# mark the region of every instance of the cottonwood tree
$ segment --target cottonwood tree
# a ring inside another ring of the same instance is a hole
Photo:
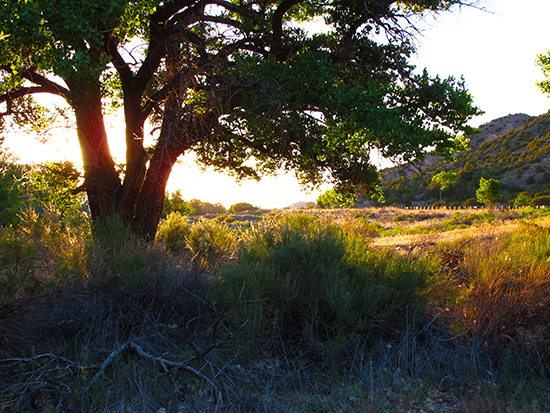
[[[31,2],[5,0],[0,7],[0,25],[4,39],[0,54],[0,111],[7,123],[40,125],[45,117],[32,98],[39,92],[62,96],[74,111],[83,159],[86,189],[93,218],[118,215],[147,239],[153,239],[161,215],[166,183],[177,157],[194,150],[199,163],[229,172],[239,179],[292,170],[303,184],[316,185],[325,179],[333,182],[339,192],[354,192],[359,188],[367,194],[377,189],[378,174],[368,155],[376,148],[387,157],[418,158],[434,148],[438,154],[448,155],[463,145],[461,137],[470,118],[479,113],[462,79],[430,77],[426,71],[419,75],[407,61],[415,49],[411,41],[416,16],[429,12],[444,12],[469,0],[366,0],[359,2],[342,0],[316,1],[286,0],[170,0],[35,0]],[[105,103],[122,106],[126,127],[126,163],[122,182],[119,178],[107,143],[102,108]],[[144,147],[144,124],[149,119],[157,128],[155,145]],[[300,24],[314,24],[318,33],[307,33]],[[133,53],[131,48],[140,41],[144,43],[141,53]]]

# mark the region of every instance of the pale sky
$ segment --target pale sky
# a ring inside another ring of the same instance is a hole
[[[550,32],[547,27],[550,14],[550,0],[482,0],[481,5],[486,11],[466,8],[435,18],[428,18],[421,25],[424,29],[417,38],[418,52],[413,62],[421,72],[425,66],[431,75],[464,77],[475,102],[486,114],[471,121],[472,127],[509,114],[524,113],[534,116],[546,113],[550,108],[550,99],[541,93],[534,82],[543,78],[541,70],[535,64],[536,55],[550,50]],[[181,189],[185,199],[198,198],[212,203],[220,202],[227,207],[237,202],[247,202],[266,208],[281,208],[300,201],[314,201],[320,192],[304,193],[292,175],[281,176],[277,178],[265,178],[259,183],[247,180],[238,185],[231,177],[210,171],[204,172],[199,170],[188,155],[175,166],[168,184],[168,190]],[[80,153],[76,139],[76,131],[66,132],[60,131],[56,141],[40,145],[32,135],[14,134],[7,136],[5,144],[25,162],[40,162],[67,159],[81,165]],[[124,147],[115,143],[123,141],[123,126],[109,118],[108,125],[112,152],[119,162],[124,162]]]

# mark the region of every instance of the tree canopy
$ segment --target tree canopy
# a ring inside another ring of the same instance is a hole
[[[537,84],[542,91],[550,96],[550,51],[548,51],[547,54],[541,54],[537,55],[537,59],[536,62],[538,66],[542,69],[545,79],[537,82]]]
[[[170,172],[179,155],[193,150],[200,164],[232,173],[237,179],[256,178],[282,170],[294,171],[301,184],[317,185],[324,180],[332,181],[339,192],[376,191],[379,182],[377,170],[370,162],[370,152],[377,148],[385,157],[420,158],[429,150],[447,156],[464,145],[462,134],[468,130],[467,122],[479,112],[462,79],[431,77],[426,70],[419,75],[407,60],[415,50],[410,35],[415,30],[412,18],[427,12],[441,12],[468,2],[463,0],[384,0],[309,2],[298,0],[269,1],[183,0],[162,1],[154,0],[36,0],[29,2],[6,0],[0,7],[0,25],[5,46],[0,50],[0,111],[8,124],[43,126],[48,122],[47,112],[32,100],[37,93],[50,93],[64,98],[74,112],[84,165],[85,185],[93,217],[119,215],[147,238],[153,239],[163,207],[164,192]],[[123,180],[119,178],[107,143],[103,112],[106,106],[121,107],[125,117],[127,154]],[[144,147],[144,123],[149,119],[156,128],[154,146]],[[310,34],[302,26],[311,22],[322,30]]]
[[[501,188],[501,181],[494,179],[486,179],[481,176],[478,189],[476,192],[476,197],[478,202],[486,205],[492,208],[502,199]]]
[[[319,208],[348,208],[353,206],[357,202],[357,198],[356,194],[342,194],[333,189],[331,189],[319,195],[316,201],[316,206]]]
[[[458,182],[460,176],[456,173],[444,171],[440,172],[432,177],[432,182],[440,187],[440,201],[442,201],[442,192]]]

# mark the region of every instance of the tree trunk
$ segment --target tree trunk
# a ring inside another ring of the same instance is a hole
[[[134,218],[136,222],[139,235],[147,241],[150,242],[154,241],[157,229],[164,206],[164,201],[166,186],[173,166],[179,155],[183,153],[183,149],[171,148],[167,150],[156,150],[152,158],[143,184],[136,201],[135,214]]]
[[[92,218],[96,219],[101,216],[106,217],[113,216],[116,212],[116,200],[121,188],[120,182],[108,144],[102,111],[99,86],[73,94],[78,97],[72,100],[72,105],[75,111],[77,126],[77,132],[83,160],[85,183]]]
[[[121,198],[121,207],[123,221],[127,223],[131,222],[135,214],[136,201],[141,190],[145,175],[147,170],[146,166],[148,159],[147,154],[143,146],[144,130],[143,126],[145,121],[141,108],[139,99],[130,97],[125,101],[126,139],[126,166]]]

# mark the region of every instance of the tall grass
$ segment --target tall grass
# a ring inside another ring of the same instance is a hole
[[[480,343],[495,354],[502,354],[506,348],[521,352],[523,359],[532,358],[532,361],[543,360],[550,361],[550,326],[547,322],[550,318],[550,231],[535,224],[521,223],[521,229],[511,234],[504,234],[499,237],[491,237],[466,247],[461,272],[462,291],[453,306],[456,319],[454,326],[460,326],[458,333]]]
[[[116,220],[103,221],[99,220],[93,224],[84,216],[63,216],[54,209],[49,209],[44,213],[38,213],[31,208],[20,213],[20,223],[15,227],[0,227],[0,302],[5,304],[23,297],[31,297],[55,288],[63,288],[77,283],[88,282],[115,282],[128,287],[142,285],[153,275],[161,272],[170,263],[162,250],[148,245],[129,232],[121,222]]]

